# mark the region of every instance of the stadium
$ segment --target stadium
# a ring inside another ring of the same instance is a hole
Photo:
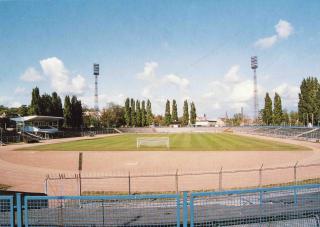
[[[1,156],[1,172],[3,184],[12,186],[10,190],[43,193],[37,196],[25,194],[22,200],[23,206],[29,206],[24,211],[29,220],[23,219],[26,226],[117,226],[174,226],[178,225],[205,226],[254,226],[258,223],[262,225],[287,226],[317,226],[319,207],[319,156],[317,151],[319,144],[314,142],[316,130],[308,128],[256,127],[188,128],[124,128],[110,129],[103,134],[85,134],[81,137],[49,140],[43,140],[40,144],[10,145],[2,147]],[[13,203],[12,197],[4,196],[1,203],[3,224],[10,222],[10,216],[7,210]]]
[[[0,227],[244,227],[320,227],[320,82],[319,78],[320,36],[319,1],[238,1],[231,0],[219,1],[149,1],[143,0],[43,1],[0,1]]]

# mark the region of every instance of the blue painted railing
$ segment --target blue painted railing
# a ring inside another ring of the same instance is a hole
[[[0,226],[7,227],[14,227],[14,209],[13,200],[13,196],[0,196]]]
[[[294,186],[280,187],[227,191],[190,193],[190,227],[207,225],[210,226],[229,226],[236,225],[238,226],[252,224],[265,224],[272,223],[276,226],[316,226],[319,221],[320,209],[320,185],[315,185]]]
[[[320,184],[315,185],[293,186],[255,189],[211,192],[198,192],[178,194],[144,195],[100,196],[25,196],[22,200],[20,194],[16,194],[15,205],[13,196],[0,196],[0,227],[16,226],[20,227],[25,226],[124,226],[204,226],[266,226],[270,225],[277,226],[318,226],[320,214]]]
[[[152,225],[163,226],[180,226],[180,194],[163,194],[161,195],[136,195],[114,196],[64,196],[60,197],[44,196],[26,196],[24,199],[24,223],[26,227],[31,226],[90,226],[148,226]]]

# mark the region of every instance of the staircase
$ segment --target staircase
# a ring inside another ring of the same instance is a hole
[[[40,142],[40,141],[42,138],[38,136],[31,133],[25,132],[21,132],[21,136],[22,136],[24,142],[27,143],[36,143]]]

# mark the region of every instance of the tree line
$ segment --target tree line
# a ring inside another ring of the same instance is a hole
[[[54,91],[51,95],[46,93],[40,95],[40,91],[38,87],[35,87],[31,93],[31,101],[30,105],[23,105],[17,108],[7,108],[3,106],[0,106],[0,114],[5,112],[7,116],[20,115],[18,116],[38,115],[47,116],[64,117],[63,123],[63,127],[68,128],[79,128],[83,126],[83,110],[81,101],[75,96],[71,97],[67,95],[64,100],[64,106],[62,105],[62,101],[60,96]]]
[[[266,93],[264,100],[264,107],[260,113],[263,124],[268,125],[294,125],[301,126],[310,124],[315,125],[319,125],[320,121],[320,85],[318,80],[314,77],[309,77],[302,80],[300,87],[299,99],[298,104],[298,111],[291,111],[290,113],[285,109],[282,108],[282,101],[280,95],[277,93],[275,93],[273,103],[269,93]]]
[[[125,125],[128,127],[143,127],[151,125],[153,122],[153,117],[151,103],[149,99],[147,101],[143,100],[140,103],[140,100],[135,100],[132,98],[127,98],[125,101],[124,109],[124,113]]]
[[[172,102],[172,106],[171,110],[173,111],[170,111],[170,102],[168,99],[166,102],[164,120],[163,125],[168,126],[171,124],[181,124],[182,126],[186,126],[190,123],[191,124],[195,124],[196,120],[196,108],[194,102],[191,102],[190,107],[190,116],[189,113],[189,108],[188,101],[186,100],[184,101],[183,108],[183,114],[181,118],[179,120],[178,115],[177,108],[177,104],[175,99],[174,98]]]

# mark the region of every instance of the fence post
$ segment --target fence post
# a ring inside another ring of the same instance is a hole
[[[188,199],[187,201],[188,192],[184,191],[183,194],[183,227],[187,227],[188,225]]]
[[[18,227],[22,227],[22,212],[21,197],[21,193],[17,193],[16,196],[16,200],[17,216],[17,225]],[[25,206],[27,205],[26,203]]]
[[[263,162],[259,170],[259,187],[263,186],[262,185],[262,176],[263,166]]]
[[[128,192],[130,196],[131,194],[131,175],[129,170],[128,177]]]
[[[44,182],[44,192],[47,196],[48,192],[48,176],[47,174]]]
[[[222,166],[219,172],[219,191],[222,191],[222,171],[223,167]]]
[[[178,195],[179,191],[178,178],[178,169],[176,170],[175,179],[176,192]]]
[[[297,161],[293,168],[294,168],[294,182],[296,186],[297,184],[297,169],[298,161]]]

